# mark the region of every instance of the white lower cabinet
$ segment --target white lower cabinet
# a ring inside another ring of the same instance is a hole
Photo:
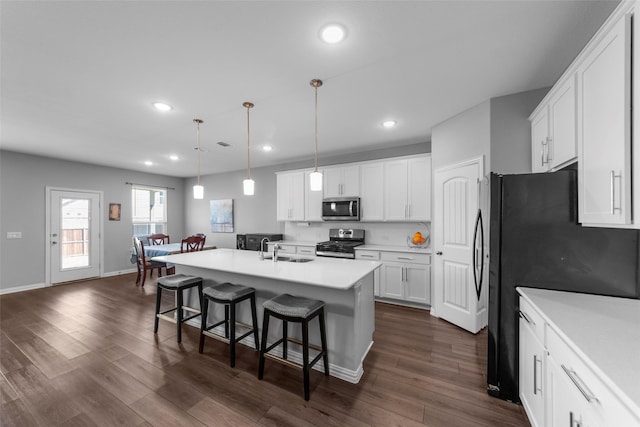
[[[546,363],[544,343],[544,322],[525,300],[521,300],[519,316],[519,392],[522,403],[533,427],[541,427],[545,425],[544,418],[545,370]]]
[[[640,426],[640,416],[632,412],[610,385],[609,380],[605,380],[591,361],[584,361],[582,351],[562,337],[551,317],[545,316],[520,296],[519,353],[519,392],[522,403],[532,426],[561,427],[581,427]]]
[[[431,301],[430,296],[431,292],[430,279],[430,255],[426,254],[421,254],[398,252],[380,252],[380,259],[382,263],[380,277],[380,297],[420,304],[421,305],[428,305]]]

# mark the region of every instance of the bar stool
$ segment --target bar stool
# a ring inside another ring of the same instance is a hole
[[[200,315],[202,311],[183,305],[183,291],[197,286],[200,307],[202,307],[202,291],[203,281],[201,277],[190,276],[182,274],[175,274],[157,279],[157,293],[154,328],[154,334],[157,333],[159,318],[177,324],[177,342],[181,342],[181,329],[182,323]],[[164,311],[160,312],[162,289],[173,291],[176,293],[176,306]],[[165,314],[176,310],[177,315],[175,320],[173,316],[168,316]],[[192,315],[184,317],[184,311],[192,312]]]
[[[205,335],[224,342],[230,345],[230,366],[235,367],[235,349],[236,343],[253,333],[255,344],[255,349],[259,351],[259,345],[255,293],[255,289],[250,287],[228,283],[223,283],[205,287],[203,291],[203,301],[199,348],[199,352],[202,353],[204,348]],[[252,326],[236,321],[236,305],[241,302],[250,299],[252,322]],[[211,325],[207,326],[207,321],[209,305],[209,301],[224,305],[225,313],[225,319]],[[210,330],[224,323],[224,336],[213,332]],[[249,330],[243,334],[236,337],[236,326],[240,326]],[[205,278],[205,284],[209,284],[214,281]]]
[[[260,353],[258,379],[263,379],[265,358],[271,359],[289,366],[302,368],[304,381],[304,399],[309,401],[309,376],[311,368],[322,358],[324,365],[324,372],[327,377],[329,372],[328,356],[326,338],[324,310],[324,302],[316,300],[293,296],[288,294],[281,294],[263,303],[264,314],[262,336],[262,341]],[[274,343],[267,347],[267,343],[269,319],[272,316],[283,321],[282,337]],[[321,347],[309,343],[308,330],[308,322],[318,316],[321,341]],[[287,342],[293,342],[302,346],[303,354],[303,365],[288,360]],[[302,342],[288,336],[288,322],[302,323]],[[282,343],[282,358],[268,353],[273,349]],[[313,360],[309,363],[309,347],[319,352]]]

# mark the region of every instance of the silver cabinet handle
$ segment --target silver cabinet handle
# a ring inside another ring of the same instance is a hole
[[[621,202],[620,206],[616,206],[615,191],[615,180],[619,178],[620,184],[620,195],[622,192],[622,173],[616,175],[614,170],[610,170],[611,200],[611,214],[614,215],[616,211],[622,212]]]
[[[540,156],[541,166],[544,166],[544,143],[542,140],[541,143]]]
[[[599,401],[588,388],[584,385],[575,371],[566,367],[562,363],[561,366],[564,371],[588,402],[594,401],[599,402]]]
[[[541,164],[543,166],[548,163],[548,159],[546,162],[545,159],[545,149],[547,146],[548,142],[548,138],[544,138],[546,139],[541,142],[542,146],[541,151],[542,154],[541,155],[542,159]]]
[[[535,396],[538,392],[542,392],[542,386],[538,387],[538,362],[540,365],[540,372],[542,372],[542,358],[539,359],[534,353],[533,358],[533,362],[534,366],[533,375],[534,376],[533,381],[534,390],[533,391]],[[542,382],[541,380],[540,383]]]
[[[525,312],[521,311],[519,311],[519,317],[525,320],[527,323],[535,326],[535,322],[534,322],[527,316]]]
[[[414,259],[410,257],[405,257],[399,256],[397,257],[396,258],[396,259],[401,260],[408,260],[410,261]]]
[[[363,254],[361,255],[360,256],[360,257],[365,258],[374,258],[374,256],[373,255]]]
[[[550,154],[552,146],[553,139],[551,137],[547,137],[546,140],[547,141],[546,146],[546,153],[547,151],[546,159],[546,163],[549,164],[550,164],[550,160],[554,159],[553,158]]]

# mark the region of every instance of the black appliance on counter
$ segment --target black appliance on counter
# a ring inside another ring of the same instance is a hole
[[[519,403],[518,363],[519,357],[518,319],[519,309],[517,286],[634,298],[640,298],[639,267],[639,230],[583,227],[577,221],[577,174],[574,169],[549,173],[514,175],[491,175],[490,256],[489,274],[487,391],[490,395]]]
[[[270,242],[283,240],[283,235],[281,234],[253,233],[255,234],[247,234],[243,235],[239,234],[236,237],[236,248],[242,250],[261,251],[260,245],[263,239],[267,237]],[[267,249],[265,241],[265,246],[263,249],[265,252]]]
[[[365,229],[330,229],[329,234],[330,240],[316,244],[316,255],[319,256],[355,259],[355,249],[356,247],[364,244]]]

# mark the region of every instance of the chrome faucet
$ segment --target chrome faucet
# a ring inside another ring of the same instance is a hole
[[[273,261],[276,262],[277,262],[278,256],[278,250],[282,248],[281,247],[280,243],[275,243],[273,249]]]
[[[260,246],[260,254],[259,256],[260,260],[264,260],[264,246],[265,242],[270,242],[270,240],[268,237],[264,237],[261,241]]]

